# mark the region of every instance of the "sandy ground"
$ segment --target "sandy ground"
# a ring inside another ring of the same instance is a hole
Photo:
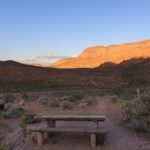
[[[82,109],[80,108],[76,108],[72,111],[91,112],[103,112],[106,116],[106,121],[103,123],[99,123],[99,126],[103,126],[107,132],[107,138],[105,144],[101,146],[99,145],[95,148],[91,148],[90,143],[90,137],[89,135],[79,134],[57,134],[53,137],[48,139],[48,140],[43,146],[39,146],[35,144],[34,144],[30,141],[26,141],[26,143],[21,145],[16,148],[16,150],[89,150],[93,149],[98,150],[150,150],[150,141],[138,136],[121,125],[121,123],[120,102],[110,102],[108,98],[106,97],[104,98],[98,97],[98,104],[95,106],[91,106],[87,108]],[[90,122],[63,122],[61,121],[56,123],[56,126],[75,127],[91,126],[91,128],[93,124]],[[34,104],[32,103],[25,106],[28,109],[33,112],[40,112],[45,111],[45,107],[42,106],[38,104]],[[15,127],[15,132],[17,132],[18,128],[17,121],[16,121],[12,124],[10,123],[12,127]],[[55,109],[55,108],[50,110],[50,112],[55,112],[62,111],[58,108]]]

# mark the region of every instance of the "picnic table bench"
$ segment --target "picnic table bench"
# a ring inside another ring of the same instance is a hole
[[[92,147],[96,147],[96,138],[97,134],[104,133],[106,131],[98,127],[98,123],[105,120],[105,115],[103,115],[99,113],[62,113],[60,114],[49,114],[37,115],[36,118],[38,118],[43,119],[46,123],[47,126],[45,127],[34,127],[27,129],[31,132],[35,132],[37,133],[38,145],[42,145],[44,142],[44,133],[83,133],[90,134],[90,138],[91,144]],[[56,121],[92,121],[94,124],[94,128],[72,128],[74,127],[68,128],[60,127],[56,127]]]

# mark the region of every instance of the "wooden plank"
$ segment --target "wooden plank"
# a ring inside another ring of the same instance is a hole
[[[49,132],[53,133],[53,132],[57,133],[58,132],[73,133],[106,133],[106,131],[102,129],[96,128],[55,128],[41,127],[42,128],[38,127],[33,127],[31,128],[32,127],[28,128],[29,131],[34,132]]]
[[[68,120],[73,121],[104,121],[106,119],[105,115],[103,115],[99,113],[65,113],[65,114],[63,113],[61,114],[47,114],[37,115],[36,118],[38,118],[48,120],[61,120],[61,121],[65,120],[63,121],[67,120],[70,121]]]

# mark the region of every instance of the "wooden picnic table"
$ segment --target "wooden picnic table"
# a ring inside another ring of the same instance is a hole
[[[90,134],[91,139],[90,137],[91,145],[92,147],[96,147],[96,138],[97,134],[101,133],[105,133],[105,130],[101,130],[98,126],[98,122],[101,121],[105,121],[105,115],[101,113],[85,112],[63,112],[59,113],[49,113],[39,114],[35,117],[44,120],[46,123],[47,127],[33,128],[27,129],[32,132],[37,132],[38,145],[42,145],[44,141],[44,134],[46,138],[48,137],[48,133],[56,133],[60,132],[71,133],[83,133]],[[58,128],[56,126],[56,121],[90,121],[94,123],[94,128]]]

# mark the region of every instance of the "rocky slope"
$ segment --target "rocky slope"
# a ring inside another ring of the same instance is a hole
[[[10,61],[5,61],[7,62],[0,61],[0,93],[9,92],[40,91],[44,91],[54,89],[64,89],[69,88],[67,89],[77,88],[81,89],[82,88],[110,88],[124,86],[129,87],[146,86],[150,86],[150,58],[146,59],[133,59],[125,61],[119,64],[105,63],[100,66],[96,68],[80,69],[59,69],[47,68],[37,67],[26,65],[20,64],[16,62]]]
[[[127,43],[118,45],[102,46],[97,46],[88,48],[83,51],[78,57],[66,59],[61,60],[54,64],[53,67],[58,68],[93,68],[98,66],[106,62],[110,62],[117,63],[117,64],[123,61],[124,60],[128,60],[134,58],[145,58],[150,57],[150,40],[146,40],[142,41],[130,43]]]

